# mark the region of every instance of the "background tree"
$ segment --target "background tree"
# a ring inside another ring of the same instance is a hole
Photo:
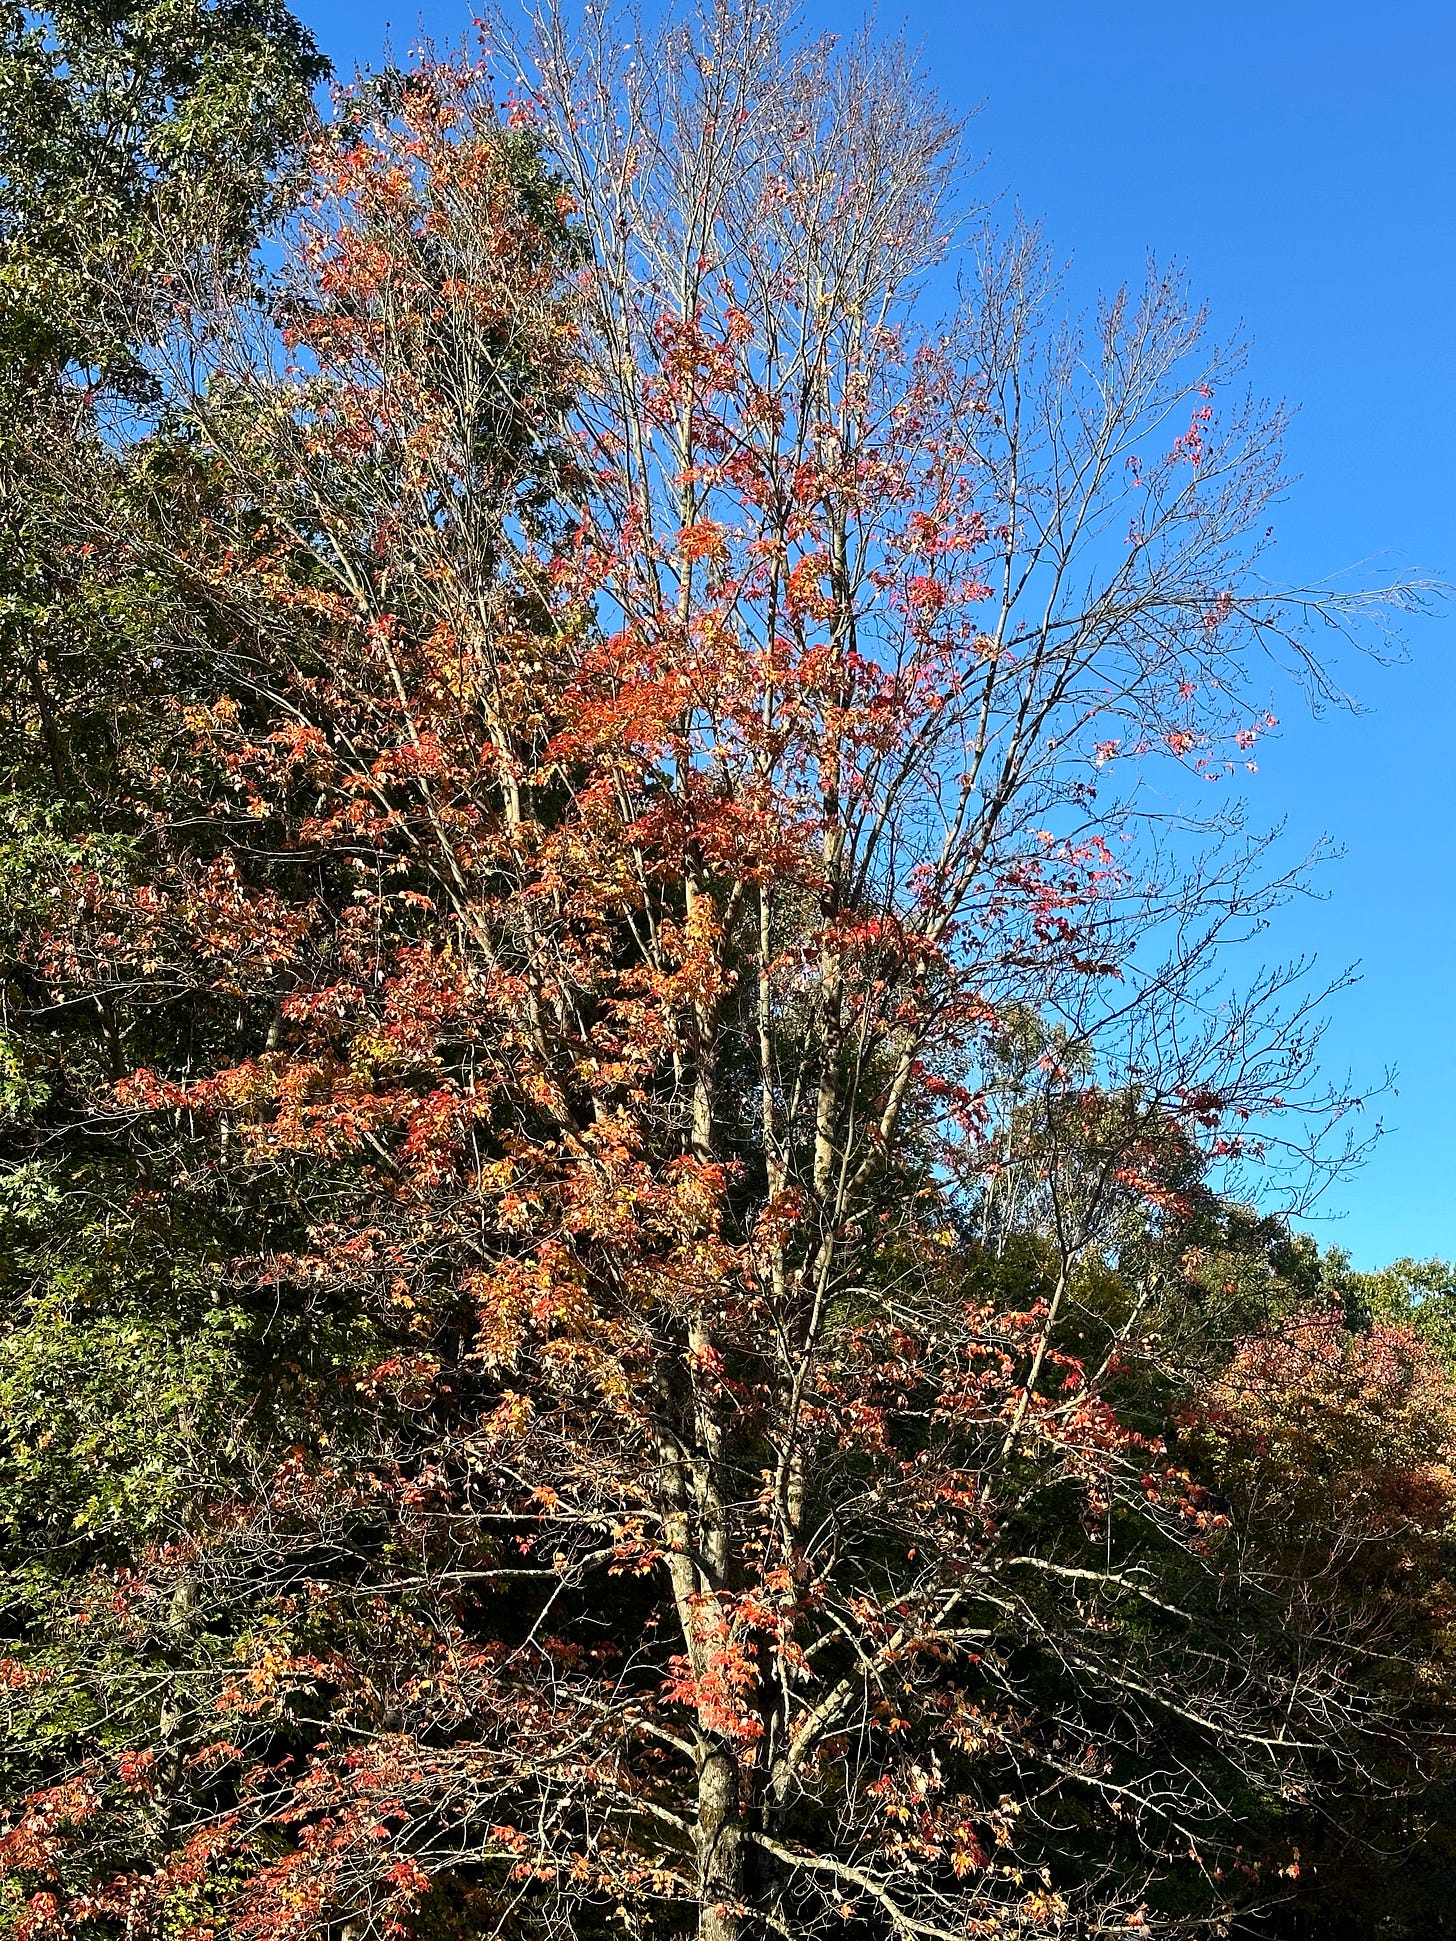
[[[220,1238],[192,1193],[161,1193],[145,1156],[97,1103],[151,1029],[170,1051],[179,1019],[155,977],[48,986],[36,944],[58,892],[120,895],[153,880],[158,776],[174,730],[169,711],[188,675],[169,648],[179,589],[133,551],[92,543],[91,526],[113,527],[142,488],[162,386],[147,362],[167,324],[175,278],[205,261],[218,273],[247,274],[251,248],[277,201],[283,159],[312,120],[310,90],[325,68],[305,30],[281,7],[184,4],[5,8],[0,19],[0,846],[0,1132],[5,1148],[0,1183],[0,1443],[4,1452],[3,1553],[8,1630],[38,1637],[91,1567],[124,1565],[172,1528],[188,1489],[217,1487],[218,1464],[269,1350],[249,1361],[245,1332],[214,1301]],[[130,1741],[176,1713],[156,1660],[141,1687],[80,1679],[19,1698],[9,1713],[3,1759],[10,1792],[67,1766],[76,1745]]]
[[[95,824],[78,806],[90,791],[116,795],[122,719],[158,690],[145,609],[156,589],[94,576],[67,520],[55,454],[126,477],[116,449],[144,427],[159,390],[145,356],[166,321],[171,280],[182,267],[207,260],[221,270],[243,265],[277,195],[279,161],[311,120],[310,90],[326,70],[310,38],[286,9],[250,0],[165,0],[164,4],[5,5],[0,22],[0,411],[0,521],[5,559],[0,589],[6,685],[7,794],[14,828],[34,817],[54,823],[60,799],[72,802],[72,820]]]

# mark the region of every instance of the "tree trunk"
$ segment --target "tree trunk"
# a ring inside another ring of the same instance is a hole
[[[700,1941],[738,1941],[743,1929],[740,1914],[743,1880],[743,1858],[736,1763],[731,1753],[720,1747],[705,1748],[699,1770],[697,1830]]]

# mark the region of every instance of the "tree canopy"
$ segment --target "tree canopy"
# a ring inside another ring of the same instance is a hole
[[[810,41],[772,0],[722,0],[654,27],[649,58],[604,14],[496,21],[488,46],[361,78],[316,116],[314,44],[281,7],[158,2],[6,13],[0,148],[5,556],[0,1207],[4,1770],[0,1914],[18,1941],[477,1935],[924,1938],[1053,1934],[1436,1935],[1449,1906],[1456,1398],[1451,1271],[1432,1261],[1364,1275],[1299,1232],[1300,1188],[1343,1162],[1356,1101],[1320,1076],[1321,991],[1239,950],[1293,884],[1243,819],[1236,779],[1272,719],[1270,678],[1328,691],[1318,627],[1379,628],[1419,587],[1337,600],[1263,575],[1283,420],[1252,403],[1181,280],[1158,271],[1078,321],[1035,234],[997,231],[965,203],[964,132],[899,45]],[[927,325],[927,281],[953,258],[961,307]]]

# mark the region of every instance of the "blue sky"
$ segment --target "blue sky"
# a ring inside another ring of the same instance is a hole
[[[1249,336],[1254,388],[1300,405],[1291,441],[1292,469],[1301,476],[1278,520],[1274,572],[1300,582],[1368,562],[1368,573],[1430,571],[1456,581],[1456,16],[1448,0],[1390,0],[1378,9],[1343,0],[1221,0],[1021,0],[1016,6],[918,0],[877,10],[887,30],[904,26],[943,95],[960,108],[980,107],[971,133],[984,195],[1003,194],[1043,224],[1086,291],[1138,277],[1147,253],[1181,260],[1213,306],[1215,326]],[[1263,746],[1251,807],[1255,821],[1287,820],[1291,853],[1327,835],[1346,852],[1323,872],[1323,899],[1288,912],[1270,947],[1276,955],[1314,951],[1331,974],[1358,960],[1363,981],[1333,1004],[1325,1062],[1372,1085],[1393,1065],[1396,1089],[1370,1108],[1389,1129],[1361,1173],[1335,1189],[1315,1230],[1369,1267],[1401,1254],[1456,1254],[1456,603],[1438,618],[1410,626],[1408,663],[1391,669],[1351,660],[1343,674],[1366,711],[1314,721],[1285,706],[1281,739]],[[448,41],[469,25],[463,0],[392,6],[377,0],[295,0],[339,68],[377,59],[388,26],[401,53],[421,27]],[[814,0],[813,25],[852,28],[861,13]]]

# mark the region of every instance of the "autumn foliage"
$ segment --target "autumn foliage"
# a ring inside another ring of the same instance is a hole
[[[71,455],[72,571],[111,598],[145,578],[133,624],[164,673],[141,731],[88,770],[98,833],[46,850],[15,938],[16,984],[50,1091],[15,1123],[17,1164],[65,1151],[98,1253],[55,1308],[62,1237],[32,1220],[26,1300],[52,1326],[140,1295],[164,1357],[193,1357],[158,1412],[172,1467],[32,1583],[2,1674],[32,1737],[0,1854],[18,1941],[121,1932],[278,1941],[319,1934],[954,1936],[1169,1930],[1293,1893],[1305,1820],[1375,1767],[1391,1796],[1423,1783],[1433,1709],[1448,1702],[1446,1589],[1456,1389],[1441,1357],[1394,1323],[1356,1331],[1245,1250],[1272,1295],[1261,1320],[1185,1353],[1218,1168],[1277,1163],[1279,1112],[1322,1111],[1308,1007],[1277,972],[1211,1007],[1219,950],[1277,895],[1225,792],[1273,721],[1250,670],[1263,656],[1322,679],[1293,615],[1251,572],[1278,479],[1277,425],[1240,403],[1175,279],[1118,298],[1074,341],[1034,238],[977,245],[961,315],[922,333],[917,293],[958,237],[958,131],[893,48],[801,45],[773,11],[744,3],[667,30],[653,63],[550,14],[531,41],[361,84],[313,139],[283,268],[264,288],[207,259],[176,264],[169,327],[147,351],[166,405],[146,433]],[[1207,796],[1208,848],[1147,834],[1147,775]],[[1369,1665],[1415,1648],[1403,1677]]]

